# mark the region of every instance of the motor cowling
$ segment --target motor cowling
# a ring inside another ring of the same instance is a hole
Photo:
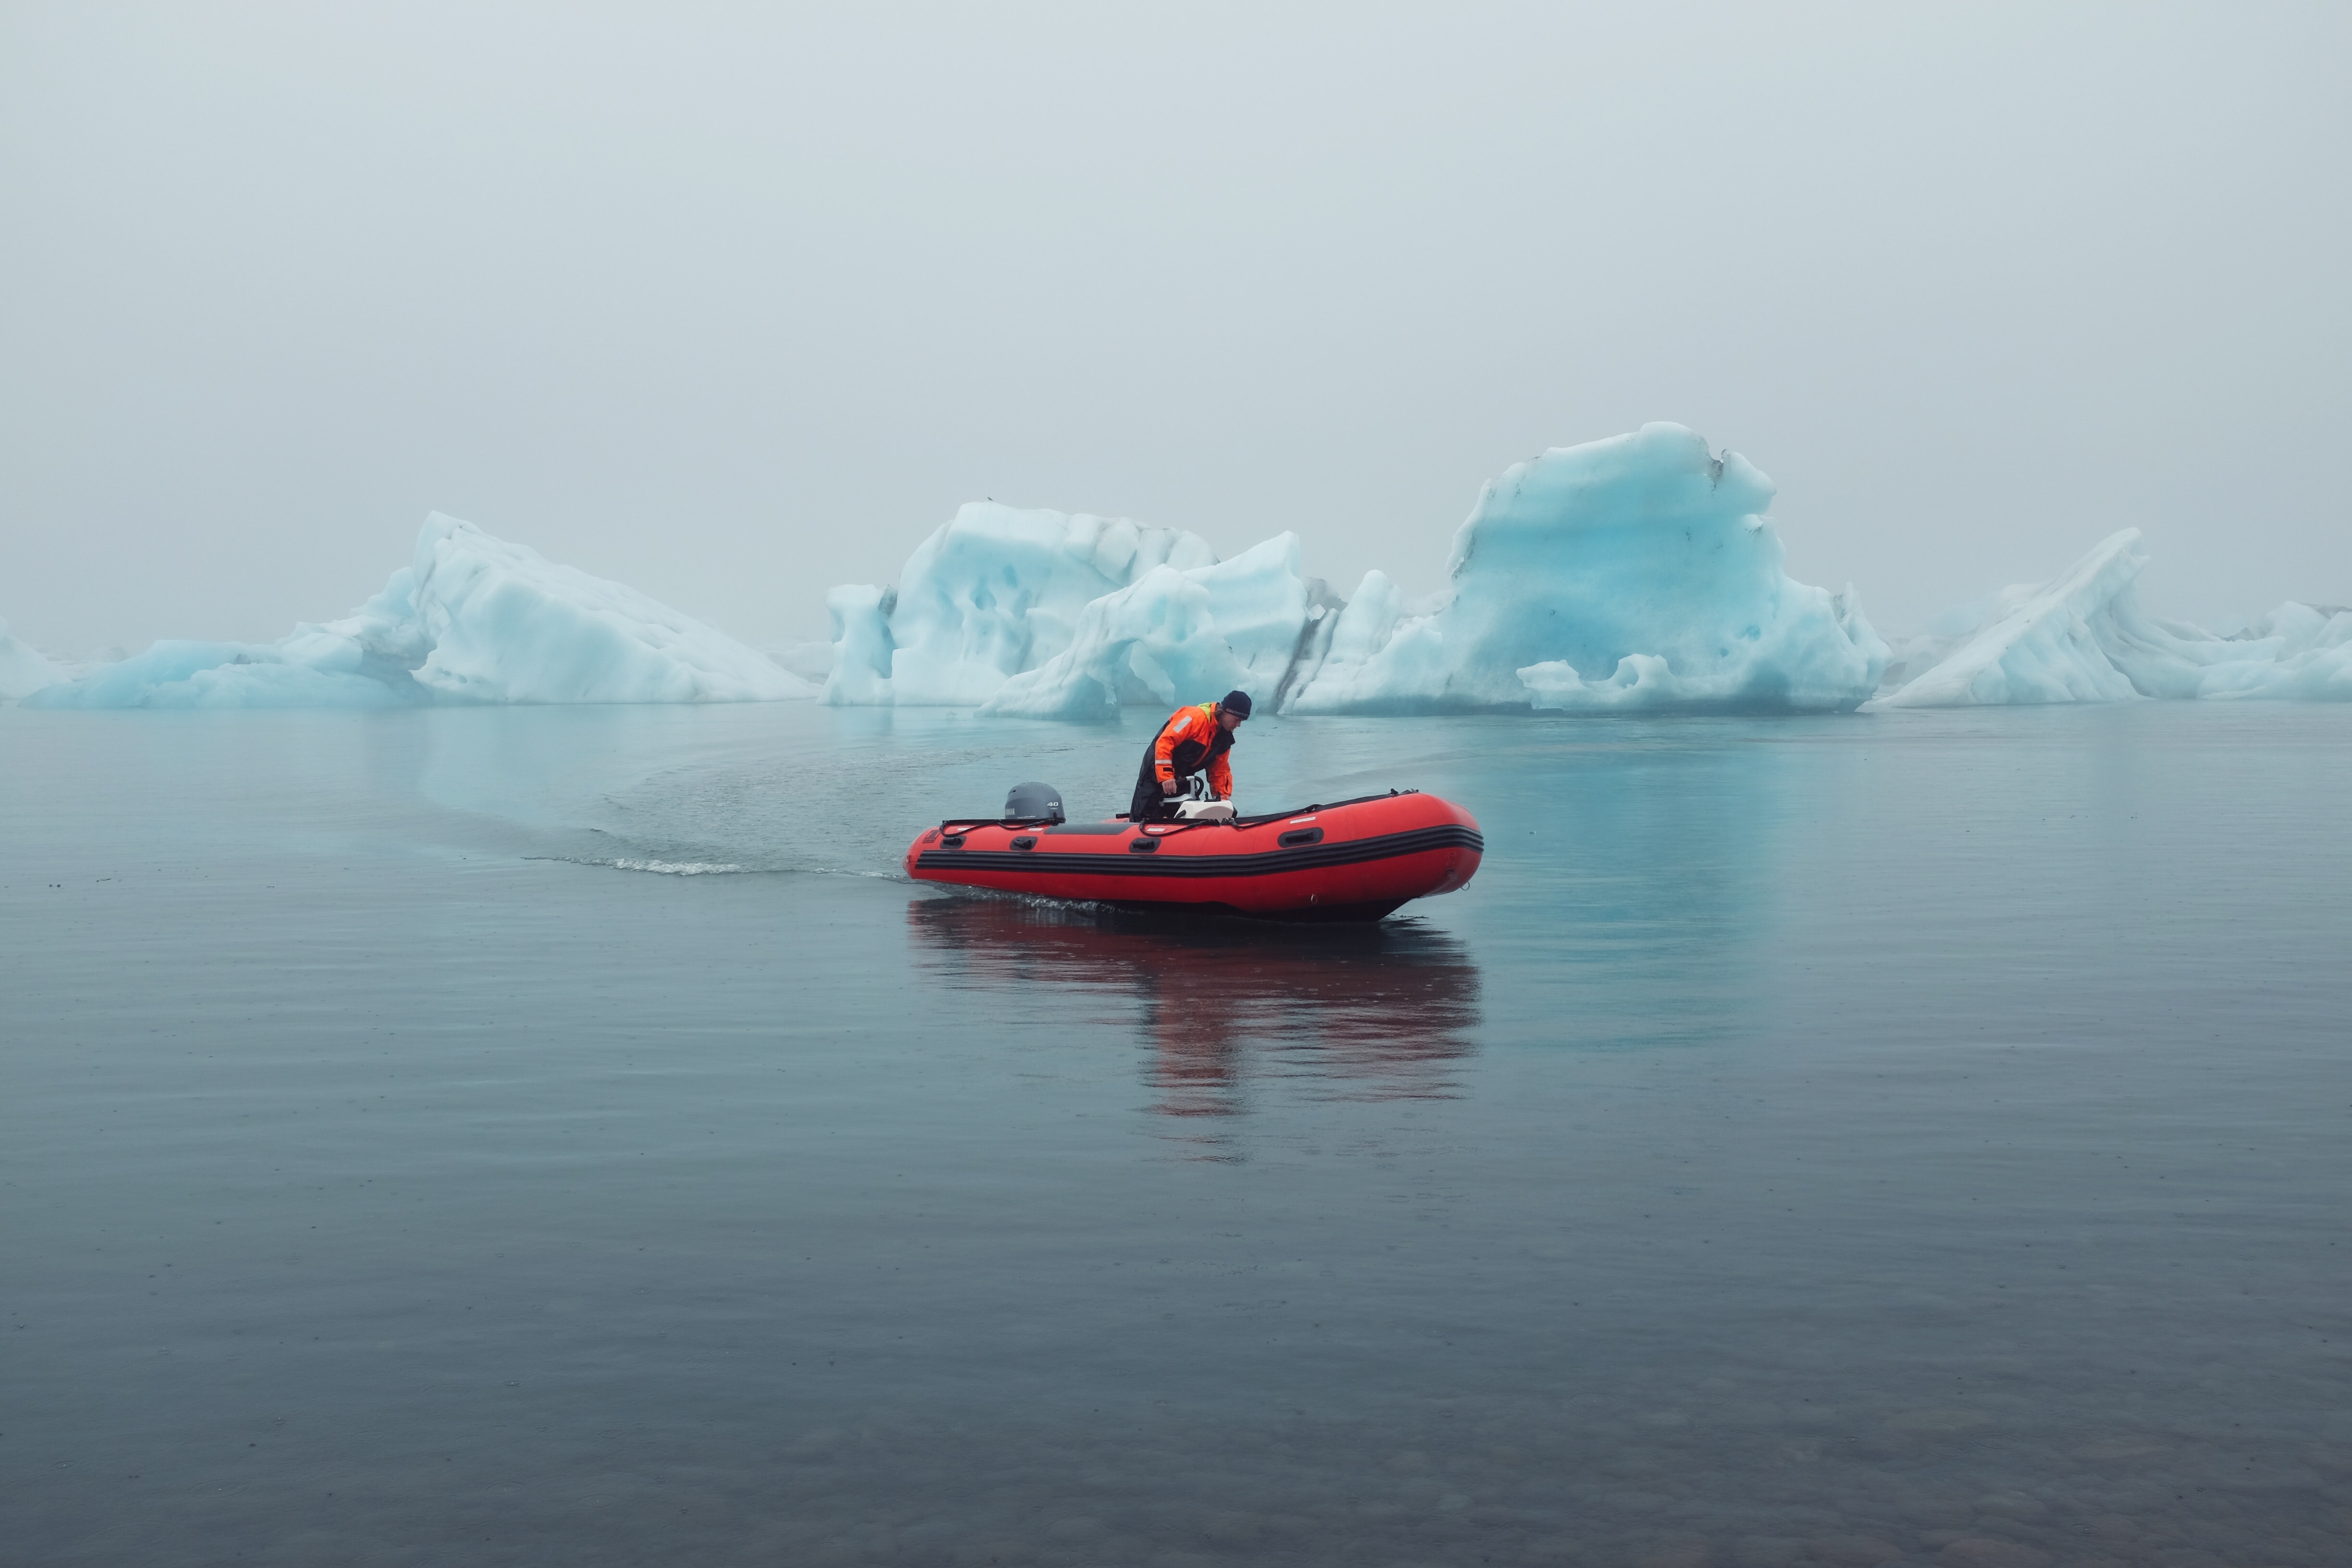
[[[1003,818],[1008,821],[1048,821],[1058,824],[1066,820],[1062,796],[1055,787],[1045,783],[1033,781],[1015,784],[1008,795]]]

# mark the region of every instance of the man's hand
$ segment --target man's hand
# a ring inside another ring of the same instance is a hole
[[[1180,793],[1181,787],[1180,783],[1172,778],[1160,780],[1160,786],[1163,794],[1171,796]]]

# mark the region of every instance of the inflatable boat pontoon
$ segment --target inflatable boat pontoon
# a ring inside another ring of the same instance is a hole
[[[1091,824],[1061,821],[1058,795],[1051,795],[1051,815],[1014,816],[1025,792],[1045,787],[1024,785],[1001,819],[950,819],[919,836],[906,853],[905,867],[914,879],[1056,899],[1102,902],[1127,908],[1192,910],[1286,921],[1376,921],[1412,899],[1450,892],[1466,884],[1480,865],[1484,840],[1471,814],[1435,795],[1396,792],[1264,816],[1133,823],[1123,817]]]

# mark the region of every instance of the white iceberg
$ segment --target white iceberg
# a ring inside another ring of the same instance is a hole
[[[1013,676],[1041,668],[1070,647],[1087,606],[1165,566],[1181,572],[1216,563],[1207,542],[1189,532],[1089,515],[1021,510],[991,502],[968,504],[918,547],[893,591],[856,584],[834,589],[826,597],[839,652],[824,699],[835,705],[974,706],[987,702]]]
[[[25,700],[23,707],[61,709],[194,708],[392,707],[425,700],[404,670],[386,679],[361,672],[363,658],[352,645],[335,638],[318,663],[289,657],[284,646],[175,640],[158,641],[145,653],[100,668],[79,680],[50,686]],[[304,627],[285,641],[313,638],[322,628]]]
[[[1372,573],[1339,618],[1318,667],[1286,707],[1296,713],[1381,713],[1530,709],[1852,710],[1872,695],[1888,653],[1851,595],[1796,583],[1783,572],[1784,546],[1761,514],[1774,494],[1771,480],[1734,452],[1713,458],[1701,437],[1676,424],[1653,423],[1634,434],[1545,453],[1490,482],[1454,537],[1447,590],[1429,604],[1408,605],[1383,574]]]
[[[1220,563],[1196,536],[1089,517],[971,505],[918,548],[898,589],[847,585],[828,595],[836,647],[824,700],[836,704],[967,704],[993,714],[1076,719],[1104,716],[1125,703],[1194,701],[1239,687],[1267,712],[1392,713],[1543,708],[1853,709],[1874,691],[1887,651],[1851,598],[1790,580],[1780,542],[1760,516],[1772,484],[1734,453],[1717,460],[1694,432],[1660,423],[1630,436],[1548,453],[1489,485],[1455,536],[1448,589],[1415,603],[1376,570],[1344,605],[1301,570],[1297,539],[1286,533]]]
[[[1328,612],[1319,583],[1301,577],[1297,536],[1287,531],[1231,560],[1182,572],[1157,565],[1135,584],[1086,605],[1069,646],[1040,667],[1013,675],[981,709],[988,714],[1062,719],[1109,718],[1124,701],[1166,706],[1244,689],[1255,704],[1274,704],[1300,656],[1303,632]]]
[[[571,703],[659,703],[770,700],[814,695],[812,687],[751,647],[635,590],[546,560],[528,548],[495,539],[468,524],[435,513],[421,532],[413,571],[415,622],[430,648],[413,678],[438,694],[493,702]]]
[[[436,513],[423,526],[411,564],[395,572],[383,591],[347,617],[320,625],[304,624],[274,645],[161,641],[144,654],[37,693],[27,706],[64,708],[205,708],[392,706],[436,701],[494,703],[616,703],[767,700],[812,696],[814,688],[751,648],[634,590],[548,561],[529,548],[497,539],[467,522]]]
[[[19,700],[62,679],[62,673],[43,655],[8,632],[5,619],[0,619],[0,700]]]
[[[2228,637],[2149,615],[2137,602],[2137,581],[2147,560],[2137,528],[2114,533],[2049,584],[2017,585],[1944,617],[1907,643],[1887,672],[1887,689],[1868,705],[1872,710],[2118,700],[2138,698],[2352,700],[2352,610],[2284,604],[2239,636]]]

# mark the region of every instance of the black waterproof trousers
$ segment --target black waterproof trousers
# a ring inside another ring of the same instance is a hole
[[[1160,735],[1156,731],[1144,752],[1129,814],[1129,820],[1137,823],[1172,818],[1181,796],[1171,797],[1162,791],[1156,773],[1156,755]],[[1180,742],[1173,749],[1171,759],[1180,784],[1205,767],[1213,753],[1222,753],[1231,748],[1230,731],[1221,731],[1211,747],[1195,741]]]
[[[1163,792],[1157,775],[1155,763],[1156,736],[1153,744],[1147,747],[1128,814],[1130,821],[1139,823],[1173,816],[1177,802]]]

